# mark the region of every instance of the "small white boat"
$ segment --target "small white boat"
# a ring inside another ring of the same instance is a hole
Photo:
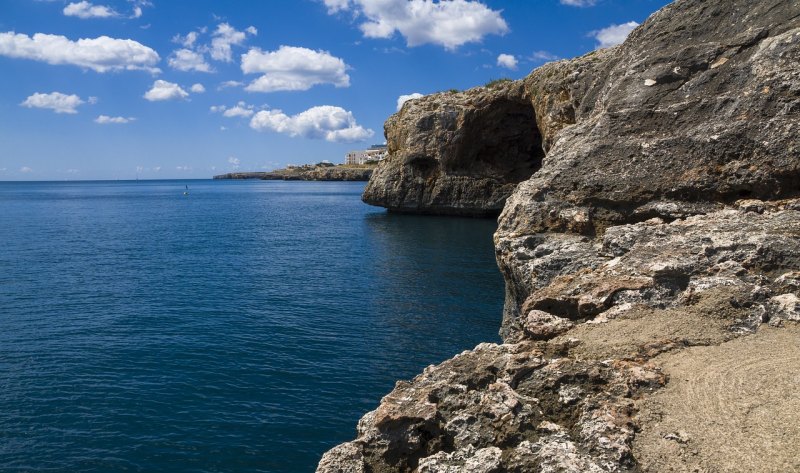
[[[187,184],[185,187],[185,191],[183,193],[184,196],[188,196],[189,195],[188,186]]]

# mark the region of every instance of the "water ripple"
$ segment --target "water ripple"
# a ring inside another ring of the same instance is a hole
[[[426,366],[487,340],[494,342],[501,312],[502,282],[496,269],[491,240],[493,221],[397,216],[360,204],[361,183],[190,182],[191,196],[182,197],[184,181],[143,182],[41,183],[0,183],[0,415],[0,471],[90,472],[125,471],[225,472],[244,471],[283,472],[312,471],[322,451],[353,436],[357,418],[374,407],[398,378],[409,378]]]

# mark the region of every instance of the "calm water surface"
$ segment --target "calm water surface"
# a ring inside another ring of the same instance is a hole
[[[496,341],[502,306],[502,280],[495,266],[491,238],[494,221],[392,215],[359,202],[364,183],[190,181],[188,198],[182,195],[186,181],[139,182],[0,183],[0,471],[312,472],[323,451],[354,436],[357,418],[375,407],[397,378],[409,378],[427,366],[484,341]]]

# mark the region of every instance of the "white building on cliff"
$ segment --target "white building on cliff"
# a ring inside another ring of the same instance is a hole
[[[385,158],[387,154],[387,145],[374,145],[366,150],[349,151],[346,155],[345,164],[350,165],[360,165],[379,162]]]

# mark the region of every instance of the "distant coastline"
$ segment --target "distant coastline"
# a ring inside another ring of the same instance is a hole
[[[361,165],[336,165],[328,163],[313,164],[298,166],[288,166],[284,168],[266,172],[235,172],[212,176],[213,179],[234,180],[246,180],[250,179],[267,180],[291,180],[314,181],[368,181],[376,165],[369,164]]]

